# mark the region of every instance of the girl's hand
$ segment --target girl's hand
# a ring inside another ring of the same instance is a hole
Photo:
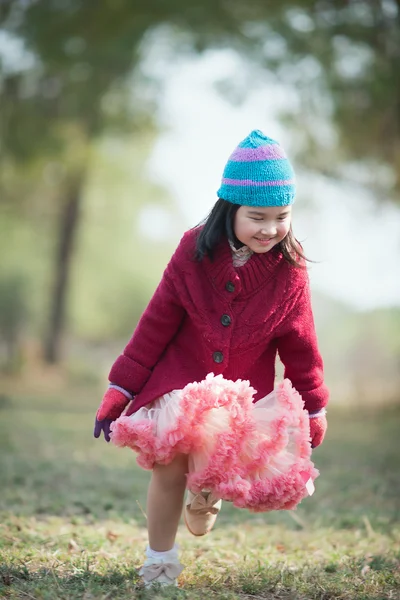
[[[102,431],[107,442],[110,442],[110,424],[120,416],[130,401],[123,393],[118,390],[110,387],[105,394],[96,415],[94,431],[94,437],[98,438]]]
[[[318,446],[323,442],[327,428],[327,420],[325,415],[318,417],[312,417],[309,419],[310,423],[310,432],[311,444],[312,448],[316,448]]]

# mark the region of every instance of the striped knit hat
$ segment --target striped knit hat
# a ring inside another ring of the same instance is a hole
[[[234,204],[263,207],[270,206],[284,206],[292,204],[295,199],[295,177],[293,169],[282,147],[274,140],[266,136],[260,130],[254,130],[243,140],[230,156],[224,170],[221,186],[217,192],[218,197]]]

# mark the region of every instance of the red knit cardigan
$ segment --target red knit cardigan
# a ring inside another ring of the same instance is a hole
[[[227,239],[223,239],[216,248],[214,261],[207,257],[200,262],[193,259],[198,228],[185,234],[166,268],[163,277],[123,353],[117,358],[110,371],[109,380],[132,393],[134,398],[127,410],[128,415],[173,389],[181,389],[190,382],[203,380],[208,373],[221,374],[229,380],[246,379],[257,390],[255,402],[273,390],[275,375],[275,363],[277,351],[285,367],[285,375],[302,396],[307,410],[311,412],[319,410],[328,403],[328,391],[323,381],[323,363],[318,349],[311,306],[307,271],[290,266],[277,247],[266,253],[253,254],[246,264],[236,269],[233,265],[231,250]]]

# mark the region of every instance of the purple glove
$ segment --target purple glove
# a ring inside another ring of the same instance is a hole
[[[94,436],[95,438],[99,438],[101,434],[102,430],[103,431],[105,440],[110,443],[110,426],[113,421],[112,419],[105,419],[101,421],[99,421],[96,417],[95,421],[94,432]]]

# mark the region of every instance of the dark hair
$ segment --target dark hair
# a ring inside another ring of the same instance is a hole
[[[206,256],[213,260],[214,249],[223,237],[227,237],[238,249],[242,244],[236,237],[234,230],[234,218],[240,205],[229,202],[222,199],[218,199],[208,216],[200,225],[203,225],[197,238],[195,256],[196,260],[201,261]],[[304,261],[309,261],[304,254],[301,245],[295,237],[291,225],[289,231],[285,237],[277,246],[281,251],[285,259],[292,265],[298,268],[305,268]]]
[[[203,225],[197,239],[195,257],[200,262],[205,256],[209,256],[212,261],[214,249],[221,239],[225,237],[239,247],[240,243],[235,236],[233,226],[235,215],[239,207],[239,205],[228,202],[222,199],[218,199],[208,216],[200,225]]]
[[[306,268],[305,260],[306,262],[313,262],[306,257],[303,251],[302,247],[300,243],[295,237],[292,228],[291,224],[288,233],[278,245],[285,259],[292,265],[297,268]]]

